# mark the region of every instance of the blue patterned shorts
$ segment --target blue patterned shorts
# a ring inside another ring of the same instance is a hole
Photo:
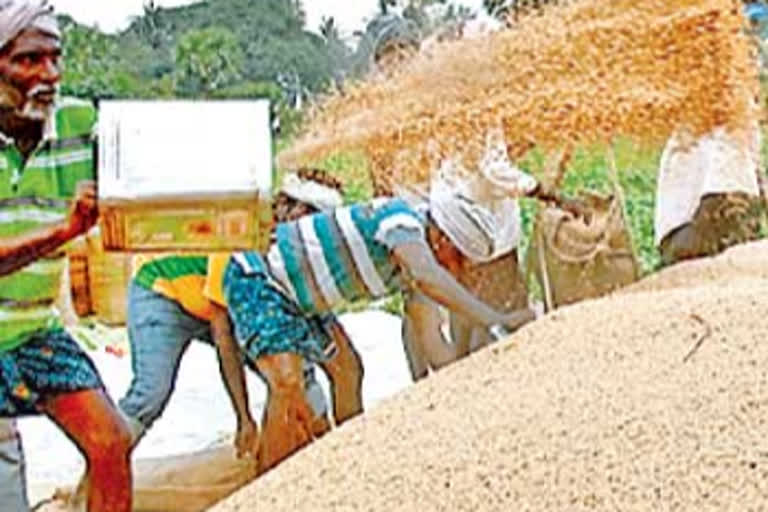
[[[22,345],[8,352],[0,352],[0,417],[13,417],[41,414],[38,405],[41,399],[59,394],[90,389],[102,389],[103,385],[97,370],[92,362],[74,339],[63,329],[37,331]]]
[[[332,313],[309,316],[301,312],[298,305],[286,296],[261,272],[246,273],[238,263],[231,260],[225,272],[223,286],[236,337],[241,347],[253,362],[262,356],[284,353],[295,353],[314,363],[326,362],[335,356],[336,346],[329,332],[329,328],[335,317]]]

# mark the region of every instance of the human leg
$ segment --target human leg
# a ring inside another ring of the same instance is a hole
[[[429,366],[420,344],[420,332],[419,325],[413,315],[409,314],[409,310],[413,309],[412,303],[413,297],[413,293],[404,293],[404,314],[402,320],[401,336],[405,355],[413,381],[415,382],[424,378],[428,375]]]
[[[451,342],[446,340],[442,330],[443,318],[439,305],[419,293],[410,292],[405,304],[403,323],[407,328],[405,334],[409,339],[409,343],[415,346],[422,360],[423,369],[422,373],[414,373],[412,368],[412,377],[417,380],[426,376],[427,368],[437,370],[455,361],[467,353],[460,348],[464,346],[461,341],[454,338]]]
[[[87,510],[91,512],[104,511],[127,512],[131,510],[132,479],[131,479],[130,456],[132,448],[132,439],[130,430],[117,409],[103,390],[85,390],[60,394],[47,399],[42,403],[42,409],[64,432],[75,444],[86,460]]]
[[[699,257],[701,253],[695,228],[692,224],[688,223],[675,229],[661,239],[659,249],[662,266],[668,266],[686,260]]]
[[[713,193],[703,196],[692,221],[674,229],[661,240],[659,247],[662,263],[665,266],[691,259],[715,255],[734,245],[757,239],[759,235],[760,200],[743,193]]]
[[[88,473],[91,477],[88,493],[89,510],[130,510],[131,496],[129,455],[131,447],[129,431],[118,412],[104,391],[102,382],[94,365],[74,340],[62,329],[36,331],[20,347],[0,355],[0,416],[20,416],[44,413],[53,419],[75,443],[86,459]]]
[[[330,336],[316,321],[301,312],[296,305],[261,272],[245,272],[237,263],[230,263],[224,277],[224,289],[236,338],[250,363],[255,364],[261,376],[267,381],[268,391],[266,410],[262,422],[262,435],[260,463],[262,471],[268,469],[313,438],[312,420],[314,415],[306,395],[303,368],[304,361],[311,363],[321,363],[333,357],[336,349]]]
[[[27,512],[29,507],[26,491],[24,455],[20,436],[16,428],[14,419],[0,419],[0,503],[7,512]]]
[[[343,327],[334,315],[327,320],[325,328],[329,333],[336,347],[335,356],[320,363],[330,380],[333,397],[334,416],[337,426],[363,411],[362,396],[362,385],[364,370],[361,359]]]
[[[258,358],[256,364],[268,387],[268,397],[263,419],[260,456],[260,472],[268,470],[313,439],[313,412],[305,397],[302,367],[302,358],[296,354],[287,353],[272,355],[265,355]]]
[[[208,323],[191,316],[173,301],[132,283],[129,290],[127,322],[132,361],[133,378],[129,389],[119,402],[120,409],[131,426],[134,443],[138,443],[141,437],[162,414],[173,391],[181,360],[192,338],[210,339],[210,329]]]
[[[704,255],[708,256],[717,254],[732,246],[754,240],[759,237],[761,206],[759,198],[739,191],[729,193],[716,193],[703,196],[693,222],[704,246]]]

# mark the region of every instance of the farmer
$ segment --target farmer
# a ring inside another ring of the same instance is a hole
[[[501,312],[512,312],[526,308],[528,304],[527,290],[518,265],[517,247],[521,233],[521,219],[517,196],[532,194],[539,190],[535,179],[511,165],[504,145],[491,142],[477,174],[461,173],[456,165],[444,165],[431,180],[432,193],[445,194],[455,191],[481,205],[487,210],[493,221],[485,224],[475,223],[457,211],[437,210],[438,224],[458,223],[454,228],[444,230],[457,250],[451,260],[454,267],[450,269],[460,284],[485,303]],[[405,296],[403,330],[403,342],[413,380],[418,380],[425,377],[430,369],[436,370],[485,346],[492,340],[488,328],[475,325],[456,313],[449,313],[450,342],[443,336],[441,328],[442,320],[438,305],[417,291],[408,289]],[[449,236],[453,233],[461,233],[469,236]],[[461,203],[453,203],[454,207],[461,208]]]
[[[223,269],[222,261],[228,261],[229,253],[216,255],[166,254],[136,258],[134,262],[136,272],[129,286],[127,322],[134,376],[126,394],[118,403],[129,427],[134,447],[150,427],[162,414],[172,393],[181,360],[190,342],[196,339],[216,346],[224,383],[231,400],[237,423],[235,442],[238,457],[259,456],[259,430],[248,407],[241,353],[229,339],[231,332],[226,312],[209,300],[206,285],[208,279],[220,282]],[[282,189],[275,197],[273,211],[275,221],[292,219],[340,204],[339,183],[321,172],[305,170],[285,178]],[[302,391],[311,405],[311,437],[319,437],[330,429],[326,416],[327,405],[324,394],[314,376],[314,367],[305,363],[301,369]],[[68,500],[71,507],[78,508],[87,481],[84,477]],[[334,401],[334,412],[344,406],[343,399]],[[340,336],[347,336],[339,326]],[[344,420],[337,415],[337,423]]]
[[[486,152],[476,173],[467,173],[454,161],[446,161],[431,179],[431,191],[441,194],[458,193],[482,206],[491,218],[493,222],[481,223],[470,222],[459,212],[443,211],[442,224],[455,223],[454,229],[444,229],[445,233],[460,233],[465,236],[451,236],[451,243],[457,248],[453,257],[451,271],[462,285],[488,305],[501,312],[511,312],[528,307],[527,290],[518,265],[517,248],[521,233],[521,222],[518,198],[527,197],[546,203],[553,203],[575,215],[584,215],[584,206],[580,201],[567,198],[551,190],[512,164],[501,132],[493,132],[488,135]],[[460,315],[449,312],[450,336],[444,336],[442,329],[443,319],[438,305],[413,289],[405,292],[403,328],[403,344],[413,379],[418,380],[425,377],[430,369],[434,371],[487,345],[491,340],[491,334],[487,328],[475,325]],[[560,154],[557,164],[562,173],[572,153],[567,150]],[[404,189],[403,194],[407,196],[410,191]]]
[[[106,393],[95,367],[76,342],[62,328],[58,313],[54,307],[65,262],[64,245],[93,226],[98,216],[93,174],[91,134],[95,116],[92,106],[58,98],[61,50],[60,34],[52,9],[42,0],[3,0],[0,4],[0,229],[0,403],[0,417],[10,418],[45,413],[73,441],[86,460],[90,484],[87,497],[88,511],[128,511],[131,507],[130,439],[128,429]],[[16,465],[11,471],[20,471],[20,448],[16,459],[0,459],[0,475],[8,475],[7,464]],[[14,490],[0,489],[1,496],[13,495]],[[1,478],[0,483],[6,485],[15,479]],[[18,510],[4,503],[3,510]]]
[[[324,315],[344,302],[381,297],[400,289],[415,289],[431,299],[461,314],[476,324],[485,326],[500,325],[514,329],[534,318],[528,308],[508,314],[498,313],[475,298],[456,281],[449,270],[455,268],[456,248],[444,231],[474,223],[494,222],[487,211],[460,197],[442,192],[431,195],[428,213],[419,213],[402,199],[383,198],[305,217],[295,222],[279,224],[275,241],[264,258],[257,252],[235,253],[227,266],[218,303],[227,303],[238,345],[267,379],[270,392],[263,426],[261,462],[263,469],[268,469],[299,447],[310,428],[306,421],[311,417],[300,384],[302,358],[323,363],[332,362],[342,356],[343,340],[335,326],[326,322],[314,322],[309,315]],[[459,222],[445,222],[447,213],[461,215],[467,218]],[[463,232],[451,232],[452,237],[466,236]],[[351,390],[359,394],[359,384]]]
[[[756,123],[753,129],[740,133],[730,133],[722,126],[697,140],[687,141],[679,133],[669,140],[661,158],[655,217],[655,241],[660,250],[662,263],[667,265],[688,259],[714,255],[733,245],[756,239],[759,233],[760,195],[758,181],[760,141],[759,129]]]
[[[418,28],[412,21],[395,14],[388,14],[373,20],[376,26],[372,28],[374,33],[373,50],[372,55],[374,69],[384,74],[395,70],[397,66],[419,51],[421,42]]]
[[[201,255],[164,255],[138,261],[136,273],[130,285],[128,303],[128,331],[133,359],[134,378],[129,389],[119,404],[131,427],[133,440],[135,444],[162,413],[172,392],[181,359],[192,338],[217,345],[226,390],[241,390],[226,380],[233,375],[238,379],[244,379],[240,352],[226,352],[230,345],[220,343],[220,337],[229,333],[227,317],[215,315],[215,306],[205,297],[205,280],[209,274],[218,275],[222,271],[215,268],[216,257]],[[279,220],[287,220],[339,204],[341,199],[338,191],[316,182],[320,179],[315,173],[309,181],[292,174],[275,200],[275,213]],[[258,429],[241,395],[230,393],[238,424],[235,442],[239,456],[258,453]],[[325,398],[310,365],[304,369],[304,382],[308,398],[313,406],[313,435],[320,435],[328,429]]]
[[[674,134],[667,143],[661,158],[657,192],[657,203],[655,215],[655,242],[660,251],[662,264],[669,265],[683,260],[714,255],[733,245],[757,239],[759,235],[759,220],[761,213],[760,186],[759,182],[761,137],[759,125],[756,121],[739,131],[720,126],[694,141],[682,132]],[[760,47],[758,27],[768,16],[766,8],[746,1],[744,12],[754,31],[753,41]],[[759,103],[758,85],[755,80],[754,100],[750,104],[756,108]]]

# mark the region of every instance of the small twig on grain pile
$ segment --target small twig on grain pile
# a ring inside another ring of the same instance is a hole
[[[36,504],[31,507],[30,512],[36,512],[40,510],[45,506],[55,502],[57,500],[53,497],[51,498],[43,499]]]
[[[705,339],[709,337],[712,333],[712,328],[698,315],[693,313],[689,316],[707,329],[706,330],[703,335],[701,335],[689,352],[686,355],[683,359],[683,363],[686,363],[694,354],[700,347],[703,343]]]

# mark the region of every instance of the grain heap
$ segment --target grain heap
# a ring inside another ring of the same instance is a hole
[[[713,286],[717,285],[726,286],[741,279],[763,279],[768,280],[768,252],[760,252],[759,248],[766,246],[764,242],[757,242],[734,246],[716,257],[695,259],[684,264],[671,266],[649,276],[639,282],[622,289],[616,293],[630,293],[667,290],[675,288],[688,288],[696,286]]]
[[[271,512],[332,511],[432,511],[731,510],[762,510],[768,501],[768,349],[764,339],[768,329],[767,276],[731,271],[732,281],[699,286],[692,271],[688,287],[618,295],[563,308],[522,329],[511,339],[448,368],[410,388],[317,442],[212,510],[219,512],[266,510]],[[736,259],[744,267],[764,265],[768,242],[744,247]]]
[[[311,161],[340,150],[362,150],[376,167],[393,172],[397,181],[421,182],[438,159],[455,153],[458,147],[470,169],[484,148],[484,136],[491,130],[502,126],[513,157],[518,157],[534,145],[546,150],[579,143],[606,142],[619,135],[631,136],[638,144],[663,142],[676,127],[685,126],[698,135],[721,123],[742,123],[751,116],[746,102],[755,85],[756,69],[754,56],[743,29],[741,2],[730,0],[578,0],[563,6],[548,6],[542,15],[525,17],[514,29],[497,32],[483,38],[445,42],[415,56],[391,77],[373,76],[316,105],[301,137],[279,157],[282,165],[293,165]]]

